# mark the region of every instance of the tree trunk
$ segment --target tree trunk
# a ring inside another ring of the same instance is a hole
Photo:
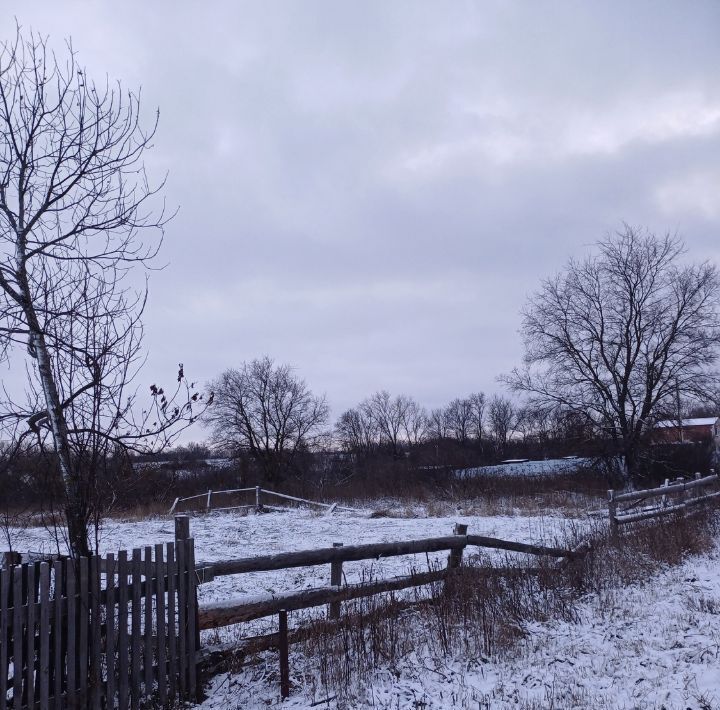
[[[37,362],[39,376],[58,461],[65,497],[65,511],[68,534],[69,551],[72,557],[86,556],[90,553],[86,510],[87,506],[80,478],[73,470],[68,431],[59,394],[53,373],[51,358],[33,303],[24,265],[24,254],[21,244],[18,248],[18,260],[20,265],[18,271],[19,281],[24,299],[23,305],[30,332],[28,340],[28,349],[31,355]]]
[[[82,482],[73,470],[67,427],[59,395],[53,375],[49,353],[42,333],[36,332],[30,336],[31,349],[38,364],[38,370],[45,399],[53,437],[54,447],[57,455],[65,496],[65,510],[68,533],[68,543],[72,557],[86,556],[90,554],[86,502],[82,487]]]

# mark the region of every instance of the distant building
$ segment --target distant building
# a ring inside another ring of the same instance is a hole
[[[680,443],[701,443],[712,444],[716,449],[720,447],[720,417],[704,417],[676,420],[666,420],[657,422],[652,432],[652,443],[657,444]]]

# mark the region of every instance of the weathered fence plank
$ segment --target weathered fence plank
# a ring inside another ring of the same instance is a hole
[[[154,575],[157,581],[156,612],[157,663],[157,676],[158,698],[162,706],[167,705],[167,661],[165,603],[165,573],[163,545],[158,543],[155,547],[155,558]]]
[[[14,661],[13,666],[13,705],[19,705],[23,689],[23,617],[22,613],[23,605],[23,587],[22,580],[23,568],[19,566],[12,567],[13,577],[13,657]]]
[[[186,541],[187,587],[187,600],[188,608],[187,612],[188,622],[188,666],[189,680],[188,685],[189,693],[194,697],[197,693],[196,681],[197,677],[197,651],[200,643],[199,628],[197,624],[198,606],[194,551],[194,540],[190,538]]]
[[[106,676],[105,697],[109,699],[107,705],[112,708],[116,690],[116,658],[115,651],[117,635],[116,630],[116,617],[115,613],[116,599],[115,576],[115,560],[113,554],[108,554],[106,560],[105,587],[106,591],[105,598],[105,654]]]
[[[89,582],[89,569],[88,558],[80,557],[77,561],[79,568],[79,603],[78,607],[80,627],[79,634],[78,664],[79,678],[79,686],[81,702],[86,703],[88,695],[88,670],[89,648],[89,624],[90,604],[89,593],[90,589]],[[72,574],[72,570],[68,564],[68,573]]]
[[[167,560],[167,606],[168,628],[168,662],[170,670],[169,675],[169,698],[170,702],[174,702],[177,692],[177,675],[173,671],[177,666],[177,617],[176,613],[177,605],[176,597],[177,585],[177,567],[175,557],[175,547],[174,543],[169,543],[166,548]]]
[[[118,589],[117,593],[118,599],[118,702],[120,710],[127,710],[129,703],[129,650],[128,627],[128,566],[127,551],[119,551],[118,556]]]
[[[89,584],[90,606],[90,626],[89,630],[90,640],[90,704],[94,710],[100,710],[101,703],[102,683],[102,629],[100,613],[100,593],[101,585],[100,576],[99,559],[97,555],[93,555],[89,560]],[[67,649],[69,655],[72,649]]]
[[[63,583],[63,572],[70,563],[62,560],[55,560],[53,564],[53,582],[54,586],[53,599],[53,609],[54,613],[53,622],[52,645],[53,693],[55,709],[61,710],[63,706],[63,678],[64,674],[63,651],[63,636],[67,636],[67,632],[63,635],[63,604],[65,591]],[[73,571],[68,577],[75,575]]]
[[[131,646],[130,685],[131,707],[135,710],[139,707],[141,696],[142,681],[141,672],[141,586],[142,570],[141,551],[138,547],[132,550],[132,561],[131,614]]]
[[[36,568],[35,564],[28,564],[26,567],[27,573],[26,606],[27,618],[26,622],[25,667],[26,676],[25,687],[25,702],[31,709],[35,703],[35,658],[36,654],[35,641],[36,637],[35,620],[36,603],[35,588],[35,572]]]
[[[179,684],[180,692],[184,694],[187,688],[187,579],[186,549],[183,538],[176,539],[176,550],[178,571],[177,584],[178,602],[177,606],[178,616],[178,650]],[[185,532],[184,526],[181,525],[181,533]],[[176,517],[176,535],[178,520]]]
[[[148,695],[152,692],[153,684],[153,584],[152,586],[153,572],[152,547],[146,546],[144,549],[144,569],[145,583],[144,606],[144,638],[143,651],[144,673],[144,684],[145,694]]]
[[[176,564],[174,544],[156,546],[134,551],[130,565],[126,551],[100,558],[55,559],[52,563],[36,561],[0,568],[0,710],[51,710],[141,707],[147,697],[155,695],[163,707],[176,700],[178,682],[195,697],[199,636],[193,539],[180,540],[182,565]],[[185,640],[183,654],[178,654],[176,644],[180,620]],[[183,594],[184,608],[178,604],[177,591]]]
[[[10,567],[5,567],[0,570],[0,710],[7,710],[8,665],[8,646],[10,638],[10,624],[9,620],[10,592],[11,587],[10,582],[12,574]]]
[[[67,642],[66,691],[68,697],[75,697],[78,689],[77,644],[77,636],[79,620],[78,609],[78,596],[76,592],[76,578],[75,569],[69,560],[64,563],[67,570],[65,590],[66,600],[66,634]],[[57,574],[54,582],[58,584]]]
[[[38,669],[39,691],[39,701],[41,709],[49,706],[50,688],[49,682],[50,676],[50,565],[44,561],[40,566],[39,591],[40,612],[39,625],[39,660]]]

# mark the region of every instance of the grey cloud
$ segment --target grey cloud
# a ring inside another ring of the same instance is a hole
[[[182,358],[193,377],[209,379],[225,367],[264,353],[294,364],[316,390],[326,391],[336,413],[380,387],[412,393],[430,406],[475,389],[496,390],[495,377],[521,358],[518,309],[540,280],[623,220],[683,233],[695,258],[716,257],[720,214],[712,208],[720,146],[719,4],[705,1],[688,7],[672,2],[542,3],[337,2],[237,3],[25,3],[5,2],[5,14],[51,35],[54,43],[70,33],[90,73],[121,78],[128,87],[142,83],[146,109],[161,108],[161,124],[149,166],[158,177],[168,171],[167,201],[181,210],[169,227],[163,253],[169,268],[151,276],[151,299],[147,315],[148,380],[160,377]]]

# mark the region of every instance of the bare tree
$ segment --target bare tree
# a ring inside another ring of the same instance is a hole
[[[340,416],[335,426],[335,437],[345,451],[367,455],[377,449],[378,439],[376,426],[370,414],[362,407],[349,409]]]
[[[388,447],[396,457],[402,451],[402,430],[406,404],[405,398],[401,396],[393,398],[387,391],[383,390],[374,394],[360,405],[374,423],[378,434],[380,443]]]
[[[473,406],[470,398],[456,398],[450,402],[446,409],[446,415],[448,426],[452,436],[463,446],[467,443],[473,432]]]
[[[470,394],[469,398],[471,410],[471,436],[476,439],[478,443],[482,442],[484,430],[485,417],[486,399],[485,394],[481,392]]]
[[[508,398],[498,395],[494,395],[491,399],[489,405],[489,420],[491,431],[497,446],[500,451],[504,450],[507,444],[509,436],[513,428],[515,415],[515,409],[512,403]]]
[[[63,61],[47,49],[46,39],[17,30],[14,40],[0,47],[0,331],[0,359],[10,358],[20,366],[25,351],[29,397],[22,406],[17,395],[6,397],[1,423],[13,429],[19,420],[27,423],[25,435],[52,442],[63,486],[70,548],[73,554],[87,554],[89,505],[87,473],[111,446],[146,446],[149,438],[165,436],[180,420],[193,418],[190,398],[178,405],[157,386],[151,393],[152,401],[141,415],[134,408],[134,395],[127,389],[140,365],[141,318],[147,291],[130,286],[132,266],[145,266],[158,252],[166,216],[151,205],[161,186],[150,187],[141,161],[153,138],[156,123],[146,130],[139,124],[140,96],[115,85],[94,83],[78,63],[71,44]],[[148,243],[140,239],[141,232],[153,235]],[[186,385],[182,373],[178,384]]]
[[[210,385],[210,391],[214,393],[214,406],[209,409],[204,421],[212,430],[213,440],[221,446],[249,453],[259,464],[267,481],[276,482],[287,469],[291,467],[298,453],[311,447],[322,434],[321,428],[328,420],[329,408],[324,397],[314,395],[303,380],[296,377],[289,365],[275,365],[271,358],[265,357],[244,364],[238,369],[229,369]]]
[[[378,391],[355,407],[342,414],[335,427],[336,435],[345,449],[367,454],[383,447],[395,456],[400,456],[405,445],[418,445],[428,433],[428,416],[426,410],[411,397],[404,395],[392,396],[386,391]]]
[[[402,397],[402,427],[405,441],[411,446],[415,446],[421,443],[427,435],[428,429],[428,416],[426,410],[411,397]]]
[[[596,423],[620,448],[630,475],[637,475],[644,436],[657,410],[670,408],[679,391],[684,398],[710,399],[718,387],[714,367],[717,363],[720,322],[718,311],[719,285],[717,269],[711,263],[689,264],[683,261],[684,246],[681,240],[668,234],[662,237],[626,226],[620,232],[598,243],[596,253],[580,261],[570,261],[562,273],[545,281],[524,309],[522,330],[525,343],[525,366],[504,379],[515,391],[527,393],[535,407],[561,407]]]
[[[451,434],[451,427],[448,421],[447,410],[446,408],[437,408],[432,409],[428,417],[428,434],[431,438],[440,440],[448,438]]]

